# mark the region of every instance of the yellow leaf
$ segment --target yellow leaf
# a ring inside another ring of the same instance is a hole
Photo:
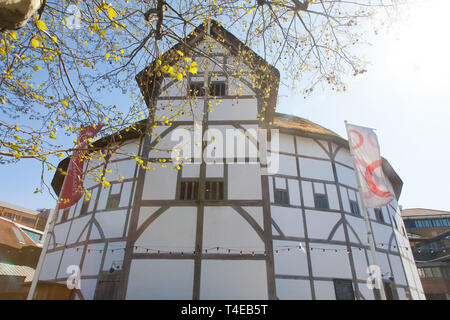
[[[184,76],[180,73],[179,72],[176,76],[177,80],[182,81],[183,77]]]
[[[68,106],[68,102],[65,100],[61,100],[61,102],[66,108]]]
[[[197,72],[197,68],[193,67],[192,66],[189,70],[191,73],[196,74]]]
[[[36,25],[38,29],[43,30],[43,31],[48,30],[47,26],[45,24],[42,20],[36,20]]]
[[[31,41],[31,45],[35,48],[39,46],[39,41],[37,41],[37,40],[33,38]]]
[[[105,56],[105,60],[109,60],[107,59],[111,56],[110,55],[108,52],[107,54],[105,54],[104,58]]]
[[[117,15],[116,11],[111,7],[109,7],[108,10],[108,15],[110,19],[114,19]]]
[[[56,37],[54,36],[51,37],[54,42],[57,43],[58,42]]]
[[[181,51],[177,50],[177,52],[180,56],[184,56],[184,55]]]

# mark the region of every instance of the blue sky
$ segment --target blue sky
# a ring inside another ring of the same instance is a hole
[[[368,72],[349,81],[349,90],[344,93],[337,93],[326,87],[315,90],[313,94],[304,99],[302,95],[291,93],[281,87],[278,111],[306,118],[334,131],[346,139],[344,121],[377,129],[382,154],[392,165],[404,182],[403,190],[399,202],[405,208],[420,207],[450,211],[449,194],[450,173],[447,167],[450,162],[450,132],[448,123],[450,119],[450,76],[449,45],[445,42],[448,37],[445,14],[450,11],[450,2],[443,0],[429,0],[426,5],[412,8],[409,20],[395,26],[386,33],[375,38],[373,46],[363,52],[371,62]],[[34,160],[23,160],[15,165],[0,165],[0,175],[2,182],[0,200],[34,209],[45,207],[52,208],[56,205],[54,200],[49,194],[33,194],[34,189],[39,186],[41,175],[41,166]],[[51,180],[49,175],[47,182]]]
[[[402,193],[399,202],[405,208],[420,207],[450,211],[450,203],[448,199],[450,192],[450,173],[447,167],[450,163],[450,132],[449,128],[450,112],[450,47],[446,40],[448,36],[447,15],[450,9],[450,1],[430,0],[423,4],[411,8],[409,19],[393,27],[386,33],[374,39],[374,45],[364,53],[371,62],[367,72],[350,81],[348,93],[336,93],[330,90],[318,90],[311,96],[306,99],[282,91],[279,111],[300,116],[322,125],[346,138],[344,121],[377,129],[382,155],[388,160],[404,182]]]

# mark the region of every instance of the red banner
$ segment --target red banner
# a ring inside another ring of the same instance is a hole
[[[89,143],[89,138],[93,138],[99,131],[103,127],[100,125],[93,128],[92,126],[83,128],[80,133],[77,141],[78,143],[76,147],[80,150],[75,150],[72,156],[68,167],[67,174],[65,178],[62,191],[61,190],[58,209],[64,209],[69,207],[78,202],[83,195],[84,190],[83,185],[83,175],[84,161],[83,156]]]

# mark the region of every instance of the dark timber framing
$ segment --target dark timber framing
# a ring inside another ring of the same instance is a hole
[[[266,262],[267,299],[277,299],[276,279],[308,280],[312,299],[318,299],[314,281],[332,281],[338,277],[323,277],[314,275],[311,251],[315,245],[331,245],[340,246],[346,249],[351,273],[351,279],[356,299],[366,299],[358,289],[365,284],[365,280],[357,277],[353,252],[356,250],[364,253],[364,260],[368,263],[368,244],[363,243],[348,218],[362,219],[362,217],[353,215],[345,209],[341,187],[349,200],[349,193],[358,191],[356,187],[347,185],[338,180],[338,166],[353,170],[352,166],[336,160],[339,150],[347,148],[346,141],[336,135],[311,133],[293,128],[279,128],[281,132],[292,137],[294,148],[293,152],[279,152],[279,154],[294,157],[296,164],[296,175],[278,174],[271,176],[261,174],[261,199],[230,200],[227,193],[229,180],[228,169],[230,159],[223,159],[223,178],[213,178],[224,182],[224,200],[205,200],[205,186],[207,165],[205,161],[201,162],[198,176],[199,186],[198,200],[179,200],[180,184],[182,177],[182,169],[178,171],[176,187],[173,200],[142,200],[147,171],[136,164],[133,177],[120,182],[119,193],[123,191],[125,183],[131,183],[130,197],[127,207],[120,207],[113,210],[103,209],[99,210],[98,205],[101,194],[101,185],[94,185],[88,188],[91,192],[95,192],[94,207],[82,216],[75,216],[79,211],[80,203],[72,209],[68,220],[56,225],[68,224],[68,231],[63,244],[58,244],[53,236],[54,247],[47,252],[52,253],[61,252],[58,266],[54,281],[63,281],[67,278],[59,277],[62,260],[66,249],[78,248],[82,250],[80,265],[81,269],[90,246],[103,244],[99,275],[93,276],[81,276],[81,279],[103,279],[106,256],[111,244],[120,242],[125,244],[122,269],[118,278],[119,284],[113,296],[118,299],[126,299],[132,262],[136,260],[153,259],[190,260],[194,263],[192,300],[201,299],[202,262],[208,260],[253,260]],[[203,78],[206,92],[213,77],[225,77],[225,95],[219,99],[241,99],[245,101],[256,98],[259,115],[264,116],[265,120],[209,120],[209,105],[208,97],[198,97],[197,101],[203,101],[202,134],[211,126],[229,126],[243,131],[246,125],[256,125],[260,129],[278,128],[273,125],[274,106],[277,94],[279,77],[278,71],[269,65],[268,73],[272,74],[264,76],[262,89],[256,89],[244,79],[236,78],[252,89],[254,94],[234,95],[230,91],[229,82],[231,76],[227,69],[229,56],[222,54],[214,54],[215,59],[223,61],[224,67],[222,71],[199,72],[195,79]],[[215,208],[220,206],[231,208],[244,219],[264,244],[264,253],[244,254],[215,252],[206,252],[203,247],[204,223],[205,207]],[[196,208],[196,224],[194,250],[190,252],[181,252],[144,253],[134,251],[136,241],[153,222],[170,208],[185,206]],[[150,72],[152,64],[136,77],[150,111],[149,119],[138,123],[138,131],[129,133],[121,132],[126,137],[122,140],[140,139],[138,155],[145,160],[144,165],[157,158],[149,158],[150,151],[159,142],[153,135],[153,126],[157,101],[185,100],[187,96],[158,96],[176,82],[171,80],[163,88],[159,88],[164,76],[158,77]],[[304,242],[307,266],[307,275],[275,274],[275,264],[274,241]],[[305,205],[305,194],[301,182],[311,182],[313,195],[315,182],[323,185],[325,195],[329,198],[327,186],[336,188],[338,208],[320,209]],[[278,207],[294,208],[302,220],[303,237],[287,236],[272,217],[272,211]],[[326,239],[310,238],[307,221],[309,214],[315,211],[332,212],[340,215],[338,221],[332,226]],[[98,212],[127,210],[122,237],[106,238],[95,216]],[[333,178],[329,180],[303,177],[299,163],[300,158],[330,162]],[[410,289],[403,258],[408,259],[401,252],[394,230],[385,249],[378,247],[376,252],[386,255],[391,273],[393,275],[392,257],[400,258],[407,285],[392,283],[393,288]],[[225,45],[232,55],[237,54],[243,45],[235,38],[213,21],[211,27],[212,36],[225,39]],[[186,45],[193,46],[203,39],[205,25],[201,25],[193,33],[193,37],[170,50],[163,57],[169,63],[175,62],[180,56],[171,54]],[[303,155],[297,148],[298,137],[312,139],[328,157],[324,157]],[[275,189],[275,176],[284,179],[289,197],[289,204],[277,204],[272,202],[270,195]],[[67,243],[72,226],[76,220],[84,218],[88,220],[75,243]],[[165,137],[176,128],[194,125],[194,121],[173,121],[171,125],[159,135],[159,139]],[[298,183],[300,205],[291,205],[289,181]],[[261,208],[263,221],[262,227],[245,209],[250,206]],[[141,208],[148,206],[159,207],[144,221],[138,225]],[[388,207],[388,214],[391,224],[387,222],[382,224],[371,218],[369,223],[392,227],[392,218]],[[115,139],[104,138],[95,144],[96,147],[104,147]],[[97,228],[101,239],[89,240],[93,227]],[[343,228],[344,240],[333,240],[339,227]],[[108,165],[124,159],[117,159],[110,161],[106,158],[106,163],[98,165],[104,172]],[[268,66],[261,58],[252,56],[255,60],[253,66]],[[390,177],[399,180],[392,168],[386,165],[390,172]],[[272,88],[269,97],[262,95],[266,88]],[[247,135],[247,141],[262,147],[256,141]],[[249,163],[253,160],[246,157],[242,163]],[[264,168],[258,157],[254,162]],[[399,251],[392,250],[394,241]],[[202,143],[202,154],[206,147],[206,143]],[[55,186],[59,182],[55,175]],[[356,240],[351,240],[351,234],[355,236]]]

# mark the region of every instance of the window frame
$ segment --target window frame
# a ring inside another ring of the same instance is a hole
[[[336,300],[355,300],[355,292],[353,284],[353,281],[348,279],[333,279],[333,283],[335,291]],[[338,286],[339,284],[339,289],[346,288],[351,288],[351,293],[352,299],[350,299],[343,297],[339,297],[338,293],[342,293],[339,291],[338,290]],[[340,286],[343,284],[347,284],[346,285],[345,287]]]
[[[361,216],[361,212],[360,209],[359,204],[358,202],[354,200],[351,200],[349,201],[350,205],[350,210],[353,215],[357,216]],[[354,209],[356,208],[356,213]]]
[[[83,198],[83,201],[81,205],[79,216],[82,216],[87,214],[88,213],[89,203],[90,205],[90,200],[84,200]]]
[[[179,185],[179,191],[178,195],[177,200],[186,201],[198,201],[199,199],[199,179],[185,178],[186,179],[181,179]],[[192,185],[191,189],[190,193],[188,184]],[[187,196],[189,192],[191,196]]]
[[[289,194],[288,190],[284,189],[274,189],[274,202],[275,204],[284,205],[290,205],[290,201]],[[276,195],[281,194],[285,196],[283,197],[282,195],[281,199]],[[285,200],[285,202],[282,201]]]
[[[314,193],[314,205],[316,209],[324,209],[329,210],[330,208],[328,198],[326,194],[316,193]],[[319,202],[320,204],[322,200],[325,200],[326,206],[327,207],[323,207],[319,206]],[[319,198],[322,197],[322,199],[318,201],[318,197]]]
[[[374,208],[374,212],[376,221],[380,223],[385,223],[385,221],[383,213],[381,208]]]
[[[205,184],[204,197],[206,201],[221,201],[225,200],[225,183],[223,179],[205,179]],[[213,194],[214,193],[207,190],[208,185],[211,189],[212,192],[215,187],[215,194],[216,198],[213,199],[209,196]],[[207,196],[208,193],[208,198]]]
[[[110,194],[107,200],[106,207],[105,205],[105,210],[114,210],[119,208],[120,206],[120,198],[121,194],[119,193],[115,193],[117,194]]]
[[[226,96],[227,88],[226,81],[210,81],[208,88],[209,90],[209,95],[211,96],[220,97],[224,97]],[[220,91],[222,91],[222,87],[223,89],[223,95],[222,92],[219,92],[221,94],[217,95],[216,92],[216,85],[224,85],[222,86],[224,87],[220,86]]]
[[[206,89],[204,85],[204,82],[198,81],[190,81],[189,84],[188,96],[193,97],[205,97],[206,95]],[[199,93],[195,94],[195,91],[193,91],[193,87],[197,87],[199,88],[194,88],[194,90],[198,90],[198,92]]]
[[[226,183],[225,179],[221,178],[207,178],[204,182],[203,199],[206,201],[222,201],[227,200]],[[178,193],[176,199],[180,201],[198,201],[200,198],[200,179],[196,178],[181,178],[179,184],[178,189]],[[206,190],[208,187],[211,188],[211,192]],[[215,196],[211,197],[214,192]],[[190,194],[190,196],[187,195]]]

